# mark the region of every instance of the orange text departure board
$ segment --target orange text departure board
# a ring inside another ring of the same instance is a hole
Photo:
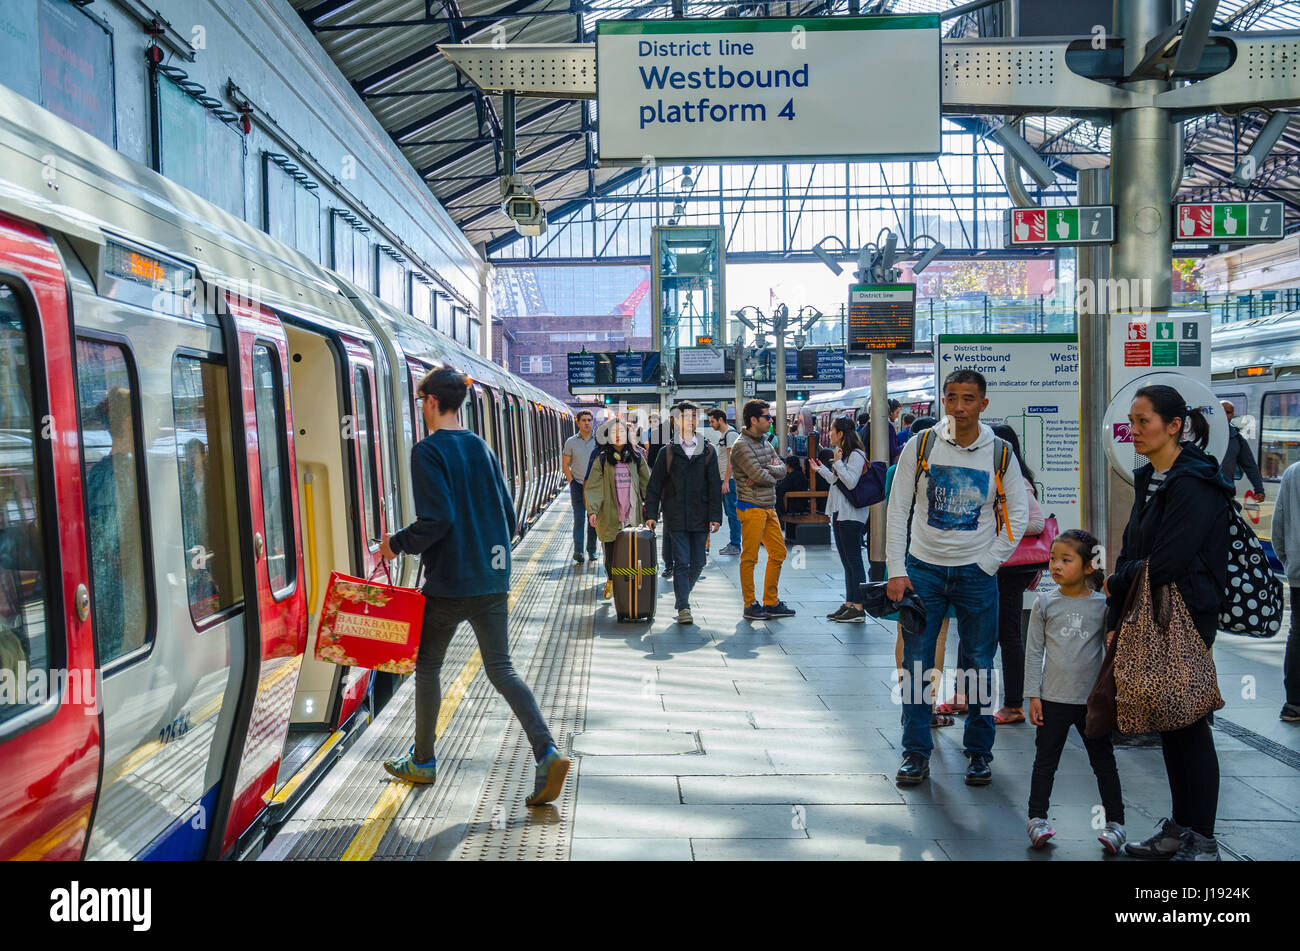
[[[850,286],[848,335],[847,350],[849,355],[879,352],[909,351],[914,349],[916,284],[897,284],[863,285],[858,284]]]

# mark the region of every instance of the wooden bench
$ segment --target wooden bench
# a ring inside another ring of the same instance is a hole
[[[802,544],[830,544],[830,518],[826,514],[818,512],[818,500],[825,500],[828,496],[828,491],[791,491],[784,494],[787,506],[791,499],[807,499],[809,504],[809,513],[789,514],[782,517],[782,523],[785,528],[787,539]]]

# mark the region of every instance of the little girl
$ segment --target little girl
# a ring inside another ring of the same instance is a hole
[[[1036,756],[1032,771],[1027,830],[1033,849],[1043,846],[1056,832],[1047,817],[1054,776],[1072,725],[1083,738],[1105,810],[1106,825],[1097,837],[1108,854],[1117,854],[1126,841],[1120,783],[1110,738],[1088,739],[1084,734],[1088,696],[1100,670],[1105,652],[1106,599],[1100,592],[1103,580],[1104,554],[1096,538],[1083,530],[1062,531],[1051,546],[1049,570],[1058,590],[1039,594],[1031,612],[1026,644],[1025,695],[1029,700],[1029,722],[1036,726]]]

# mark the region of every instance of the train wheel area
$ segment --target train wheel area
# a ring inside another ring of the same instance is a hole
[[[736,557],[712,553],[692,598],[693,626],[675,623],[670,582],[660,578],[657,615],[651,624],[619,623],[602,595],[600,566],[570,561],[568,508],[554,504],[517,551],[509,639],[516,668],[532,688],[561,748],[575,762],[561,798],[544,810],[525,807],[534,769],[525,736],[476,663],[474,639],[466,626],[457,633],[443,670],[444,706],[439,728],[438,778],[427,788],[389,780],[381,761],[408,749],[413,731],[414,683],[409,681],[260,855],[263,860],[881,860],[1138,861],[1108,858],[1096,840],[1097,786],[1081,741],[1072,735],[1055,778],[1051,816],[1059,833],[1044,851],[1027,848],[1024,813],[1035,747],[1035,728],[1025,723],[996,727],[992,785],[972,788],[963,783],[962,718],[935,730],[930,780],[911,790],[895,785],[901,742],[894,673],[895,630],[881,622],[835,623],[824,616],[840,603],[838,561],[829,547],[790,548],[780,586],[796,617],[755,623],[742,618]],[[1226,707],[1216,715],[1214,738],[1222,773],[1218,837],[1224,860],[1300,860],[1300,807],[1295,796],[1300,738],[1276,719],[1284,643],[1221,635],[1214,647]],[[1130,839],[1145,837],[1170,810],[1164,766],[1158,743],[1116,747]],[[959,631],[953,626],[944,667],[955,668]]]

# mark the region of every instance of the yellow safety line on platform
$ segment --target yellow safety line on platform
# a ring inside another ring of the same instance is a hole
[[[371,859],[406,799],[414,788],[412,783],[394,780],[388,783],[347,847],[340,857],[340,861],[367,861]],[[454,715],[482,664],[481,652],[476,647],[450,687],[444,693],[435,732],[435,736],[441,736]],[[508,609],[512,610],[535,570],[537,562],[548,549],[553,538],[563,522],[560,517],[523,570],[508,600]]]
[[[290,798],[305,779],[311,775],[325,757],[347,734],[343,731],[335,731],[279,791],[268,798],[269,802],[285,802]]]

